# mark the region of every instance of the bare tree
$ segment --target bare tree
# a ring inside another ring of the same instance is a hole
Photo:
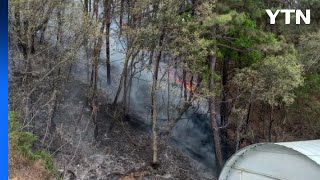
[[[152,128],[152,147],[153,153],[152,160],[152,164],[155,165],[158,163],[158,153],[157,126],[157,112],[156,99],[156,95],[158,80],[158,76],[159,66],[162,54],[162,48],[165,34],[165,30],[164,27],[159,38],[159,42],[158,47],[159,47],[159,51],[156,58],[154,67],[153,78],[151,93],[151,108]]]

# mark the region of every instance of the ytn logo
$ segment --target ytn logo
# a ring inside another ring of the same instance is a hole
[[[309,9],[306,10],[306,14],[305,16],[301,10],[297,10],[287,9],[278,10],[274,13],[269,9],[266,10],[266,11],[270,19],[270,24],[275,24],[275,21],[277,16],[280,12],[285,14],[285,24],[290,24],[291,16],[292,13],[295,13],[296,15],[296,24],[301,24],[301,19],[303,20],[305,24],[310,24],[311,20],[310,11]]]

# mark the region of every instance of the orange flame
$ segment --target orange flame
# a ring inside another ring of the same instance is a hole
[[[193,84],[192,87],[190,83],[186,83],[186,87],[189,92],[194,92],[195,91],[195,87]],[[181,80],[177,79],[176,82],[177,84],[182,85],[183,85],[183,82]]]

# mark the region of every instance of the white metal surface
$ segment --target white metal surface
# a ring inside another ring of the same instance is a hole
[[[269,180],[273,179],[286,180],[320,180],[320,140],[313,140],[311,141],[285,142],[283,143],[265,143],[255,144],[242,149],[232,156],[226,163],[220,175],[219,180]]]
[[[307,141],[301,141],[291,142],[275,143],[292,149],[299,152],[304,155],[306,156],[315,162],[319,165],[320,165],[320,140],[311,140]],[[320,177],[319,178],[320,180]]]

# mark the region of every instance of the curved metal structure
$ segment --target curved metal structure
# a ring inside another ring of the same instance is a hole
[[[242,149],[233,155],[226,163],[220,175],[219,180],[269,180],[273,179],[282,180],[320,180],[320,140],[312,140],[310,141],[284,142],[282,143],[261,143],[252,145]]]

